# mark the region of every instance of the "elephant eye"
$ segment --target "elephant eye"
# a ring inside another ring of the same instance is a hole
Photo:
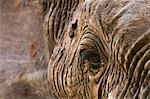
[[[91,53],[90,54],[89,60],[91,64],[93,69],[98,69],[100,64],[101,64],[101,60],[99,55],[98,54],[98,53],[93,52]]]
[[[102,62],[101,63],[101,58],[97,51],[93,50],[84,50],[86,51],[81,51],[80,53],[80,57],[83,61],[87,60],[91,65],[92,68],[94,69],[98,69],[100,66]]]

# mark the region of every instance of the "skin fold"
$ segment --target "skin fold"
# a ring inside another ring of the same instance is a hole
[[[42,89],[45,95],[53,94],[55,96],[60,99],[150,99],[150,0],[38,0],[28,0],[32,4],[38,4],[43,10],[43,28],[45,31],[45,37],[47,44],[47,48],[49,51],[49,64],[47,70],[35,72],[36,73],[26,74],[22,75],[19,79],[23,81],[27,82],[38,89]]]

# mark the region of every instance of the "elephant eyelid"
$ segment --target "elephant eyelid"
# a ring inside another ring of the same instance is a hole
[[[92,64],[97,64],[101,63],[101,59],[100,56],[97,51],[88,50],[86,51],[81,51],[80,53],[80,57],[83,61],[86,60],[90,61]]]

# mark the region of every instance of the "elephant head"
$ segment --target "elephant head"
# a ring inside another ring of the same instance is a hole
[[[99,99],[103,98],[114,99],[131,99],[136,98],[145,99],[150,97],[150,30],[150,2],[147,0],[138,0],[140,1],[132,0],[121,0],[117,1],[113,0],[40,0],[43,7],[44,23],[44,28],[49,46],[50,58],[48,68],[43,74],[37,73],[29,76],[23,76],[29,81],[33,83],[33,79],[36,78],[36,84],[38,80],[47,90],[48,90],[57,97],[63,99]]]

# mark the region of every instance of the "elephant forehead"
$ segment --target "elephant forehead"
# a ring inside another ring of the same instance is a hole
[[[100,0],[102,1],[98,2],[98,6],[96,10],[97,10],[96,13],[97,13],[99,17],[97,18],[101,18],[102,24],[107,33],[111,35],[113,32],[117,32],[117,30],[122,29],[126,27],[128,27],[139,26],[139,27],[145,24],[147,24],[149,17],[149,15],[150,13],[148,9],[150,9],[149,4],[145,2],[148,2],[148,0],[138,0],[140,1],[132,0],[133,1],[127,0],[110,0],[108,3],[107,0]],[[139,29],[139,30],[143,31],[140,29]],[[137,30],[136,32],[138,32]]]

